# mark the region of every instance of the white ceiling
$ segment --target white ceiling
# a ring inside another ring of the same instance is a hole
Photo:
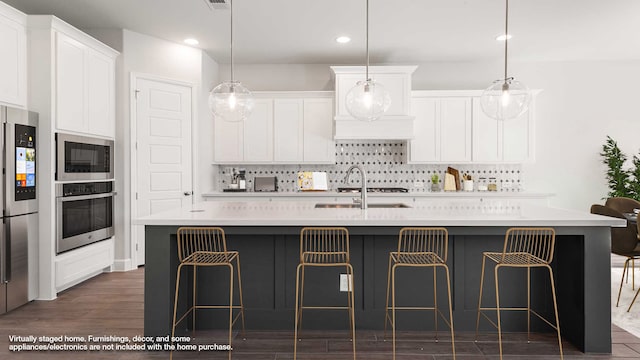
[[[236,63],[276,63],[351,64],[364,62],[365,40],[365,0],[234,0],[234,48]],[[493,39],[504,29],[504,0],[370,0],[370,50],[372,63],[406,63],[498,60],[502,55],[503,44]],[[514,37],[510,42],[510,59],[532,61],[640,59],[640,0],[510,0],[510,32]],[[229,10],[210,11],[204,0],[1,0],[29,14],[53,14],[79,28],[123,28],[180,43],[186,37],[197,37],[201,47],[220,63],[229,62]],[[339,35],[349,35],[354,40],[346,45],[339,45],[333,40]]]

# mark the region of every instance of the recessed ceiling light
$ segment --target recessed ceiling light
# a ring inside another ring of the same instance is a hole
[[[188,38],[183,41],[183,42],[189,45],[190,45],[194,46],[199,44],[199,41],[196,39],[192,38]]]
[[[347,43],[351,41],[351,38],[347,36],[340,36],[335,39],[335,41],[342,44]]]
[[[508,40],[512,38],[512,35],[508,34],[504,34],[497,36],[495,39],[498,41],[503,41]]]

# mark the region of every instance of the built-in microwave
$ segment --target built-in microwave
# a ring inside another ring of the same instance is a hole
[[[109,180],[114,178],[114,155],[113,150],[114,144],[113,140],[82,136],[60,133],[56,133],[56,145],[57,149],[56,156],[56,180],[61,181]]]

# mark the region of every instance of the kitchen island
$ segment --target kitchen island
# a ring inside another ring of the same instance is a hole
[[[175,236],[178,226],[220,226],[225,229],[229,248],[240,251],[247,329],[293,329],[295,293],[295,271],[299,258],[299,230],[305,226],[346,226],[350,233],[356,307],[356,329],[381,329],[384,324],[384,314],[388,255],[397,245],[397,233],[402,226],[445,226],[449,231],[449,266],[451,270],[455,330],[460,331],[475,331],[482,251],[501,251],[506,228],[517,226],[551,226],[557,233],[555,258],[553,262],[562,334],[584,352],[607,353],[611,351],[610,292],[610,226],[626,226],[625,220],[602,217],[585,213],[519,203],[515,201],[447,200],[413,201],[408,208],[316,208],[316,199],[300,201],[223,201],[205,202],[139,219],[136,223],[145,225],[145,336],[163,336],[170,333],[177,260]],[[416,306],[416,302],[432,302],[433,275],[423,272],[409,270],[398,285],[398,305]],[[308,274],[305,298],[311,301],[319,297],[325,303],[339,303],[347,298],[339,289],[339,271],[321,273]],[[501,271],[501,306],[520,306],[526,303],[525,270]],[[553,314],[548,275],[532,270],[532,307],[549,318]],[[199,297],[225,302],[228,285],[221,269],[219,273],[198,273]],[[339,311],[327,312],[305,312],[304,328],[348,328],[347,315]],[[399,326],[405,329],[432,330],[433,314],[417,315],[412,312],[398,318]],[[225,315],[214,311],[199,311],[198,324],[203,327],[225,327]],[[526,315],[520,313],[503,315],[503,331],[526,331]],[[446,307],[446,286],[443,275],[438,274],[438,306]],[[535,319],[532,324],[533,331],[550,331]],[[485,294],[495,294],[492,282],[488,280]],[[485,295],[483,304],[495,303],[492,295]],[[484,322],[481,329],[496,331]],[[190,300],[186,297],[180,304],[185,307]]]

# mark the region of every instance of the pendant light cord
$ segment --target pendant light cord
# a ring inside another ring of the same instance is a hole
[[[504,80],[506,84],[508,77],[508,63],[507,59],[508,49],[508,27],[509,5],[509,0],[506,0],[505,13],[505,36],[504,57]]]
[[[369,78],[369,0],[366,0],[366,79],[368,82]]]
[[[230,18],[231,16],[230,25],[230,58],[231,64],[230,68],[231,72],[231,81],[233,84],[234,78],[234,65],[233,44],[233,0],[230,0]]]

